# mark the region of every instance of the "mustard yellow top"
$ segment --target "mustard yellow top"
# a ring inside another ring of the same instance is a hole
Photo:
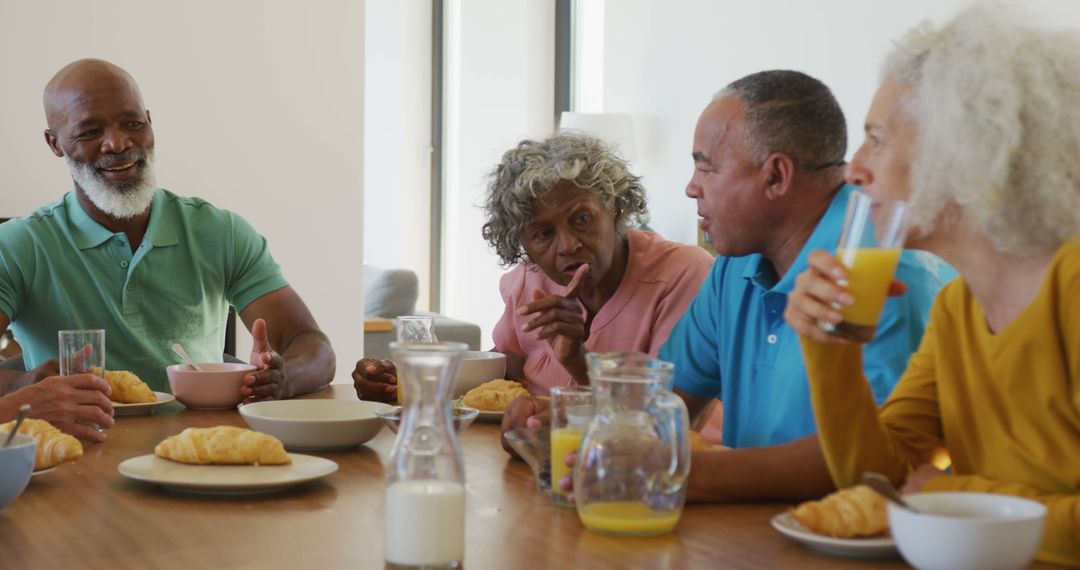
[[[1037,500],[1049,509],[1039,561],[1080,566],[1080,242],[1073,241],[1058,248],[1037,298],[1011,323],[996,334],[989,332],[983,311],[962,278],[943,287],[934,304],[923,340],[887,402],[878,411],[862,373],[860,345],[827,345],[801,338],[821,443],[833,480],[841,487],[853,484],[865,469],[883,472],[898,485],[914,467],[931,462],[937,451],[948,449],[955,475],[935,478],[924,486],[925,491],[961,490],[1009,494]]]

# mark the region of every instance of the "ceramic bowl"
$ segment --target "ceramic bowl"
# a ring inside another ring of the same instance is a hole
[[[254,365],[243,363],[198,363],[203,372],[197,371],[188,364],[179,364],[168,366],[166,370],[171,390],[176,399],[189,408],[198,409],[225,409],[234,408],[243,400],[240,391],[244,376],[257,369]]]
[[[483,383],[495,379],[505,378],[506,358],[504,354],[495,352],[473,351],[467,351],[464,356],[459,367],[453,394],[455,398],[460,396]]]
[[[375,414],[392,408],[389,404],[374,402],[350,400],[293,400],[265,401],[242,405],[239,409],[240,415],[252,429],[277,437],[287,448],[306,450],[346,449],[358,446],[374,438],[382,428],[384,422]]]
[[[919,513],[915,513],[891,503],[887,506],[891,533],[903,558],[918,569],[961,569],[1020,568],[1030,564],[1040,545],[1047,510],[1042,504],[1023,498],[994,494],[957,492],[911,494],[904,497]]]
[[[453,409],[453,414],[454,426],[458,432],[465,430],[476,418],[479,414],[479,410],[469,407],[461,406]],[[387,405],[387,409],[376,411],[376,415],[396,434],[401,420],[402,406],[391,406]]]
[[[540,428],[520,428],[508,431],[503,436],[516,453],[529,465],[533,472],[538,492],[546,495],[551,493],[551,459],[550,428],[545,426]]]
[[[11,445],[5,448],[0,448],[0,509],[5,506],[21,494],[30,480],[34,466],[36,446],[36,440],[30,436],[18,434],[13,438]],[[0,438],[0,446],[8,438],[8,433],[1,433]]]

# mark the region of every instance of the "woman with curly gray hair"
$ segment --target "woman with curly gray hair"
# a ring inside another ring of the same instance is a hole
[[[515,266],[499,282],[506,309],[493,332],[495,350],[508,355],[508,377],[526,380],[531,393],[546,394],[551,387],[588,382],[584,355],[589,351],[637,350],[654,355],[699,289],[713,262],[703,249],[667,241],[652,232],[631,229],[646,211],[646,196],[639,177],[630,173],[626,163],[599,140],[585,135],[560,133],[543,140],[525,140],[506,152],[490,176],[485,205],[487,219],[482,232],[505,266]]]
[[[544,395],[554,386],[588,383],[585,355],[588,351],[638,350],[655,356],[678,319],[684,313],[710,270],[713,258],[701,248],[666,241],[654,233],[632,228],[647,211],[645,192],[639,178],[630,173],[627,164],[600,140],[588,136],[562,133],[543,140],[525,140],[505,153],[491,175],[485,205],[487,219],[482,232],[505,266],[514,268],[499,283],[506,310],[493,331],[495,350],[508,356],[506,378],[524,380],[531,393]],[[358,363],[353,381],[362,399],[392,401],[396,396],[393,362],[365,359]]]
[[[909,246],[934,252],[958,269],[962,277],[946,286],[938,296],[922,343],[886,404],[877,411],[861,370],[861,345],[840,342],[817,323],[841,321],[836,307],[853,301],[841,283],[846,269],[825,252],[816,252],[789,299],[786,319],[801,335],[822,446],[835,482],[841,487],[853,484],[865,468],[884,472],[908,491],[964,490],[1018,495],[1042,502],[1048,510],[1039,560],[1080,566],[1080,360],[1080,105],[1080,34],[1026,23],[1023,15],[1001,5],[972,6],[942,28],[919,27],[902,40],[886,62],[883,79],[866,119],[866,140],[849,167],[848,179],[870,193],[909,199],[913,217]],[[943,447],[950,453],[951,474],[930,463]]]

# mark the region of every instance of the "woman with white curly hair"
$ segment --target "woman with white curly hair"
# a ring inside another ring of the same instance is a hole
[[[882,82],[866,119],[866,140],[849,166],[848,179],[871,194],[907,198],[913,211],[912,231],[907,246],[934,252],[955,267],[962,276],[939,293],[921,345],[888,401],[878,411],[861,372],[862,347],[827,334],[818,323],[842,320],[834,306],[851,304],[851,295],[839,284],[846,270],[826,252],[815,252],[789,300],[785,317],[801,336],[822,447],[835,483],[841,487],[854,484],[863,470],[882,471],[898,484],[906,480],[905,491],[969,490],[1025,496],[1049,508],[1040,561],[1080,565],[1080,294],[1080,41],[1080,33],[1031,25],[1011,9],[986,4],[970,7],[941,28],[919,27],[902,40],[885,63]],[[951,460],[951,474],[930,464],[943,448]],[[894,281],[893,293],[902,293],[904,286]]]
[[[506,267],[514,267],[499,282],[506,310],[493,331],[495,351],[507,354],[507,378],[524,380],[531,393],[545,395],[554,386],[588,383],[585,354],[590,351],[634,350],[656,355],[675,323],[688,307],[712,266],[713,258],[701,248],[668,241],[653,233],[632,228],[647,211],[645,189],[623,161],[602,141],[585,135],[562,133],[543,140],[525,140],[504,153],[490,177],[485,203],[487,218],[482,233]],[[363,359],[357,366],[353,381],[362,398],[388,400],[395,396],[393,363]]]

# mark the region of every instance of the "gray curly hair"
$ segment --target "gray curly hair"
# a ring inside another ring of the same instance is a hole
[[[912,166],[912,223],[917,232],[931,230],[951,204],[1001,251],[1022,254],[1050,251],[1080,232],[1080,92],[1080,33],[1035,26],[1014,8],[997,4],[978,4],[959,13],[952,21],[936,29],[925,23],[900,40],[883,67],[883,76],[910,85],[912,96],[905,109],[918,127]]]
[[[490,174],[484,206],[487,219],[481,233],[500,258],[503,267],[509,267],[528,259],[523,246],[523,231],[532,219],[532,208],[535,200],[559,184],[568,183],[593,193],[613,215],[617,232],[622,235],[647,212],[647,198],[639,177],[630,173],[627,163],[601,140],[578,133],[560,133],[543,140],[525,140],[503,154],[500,162]]]

